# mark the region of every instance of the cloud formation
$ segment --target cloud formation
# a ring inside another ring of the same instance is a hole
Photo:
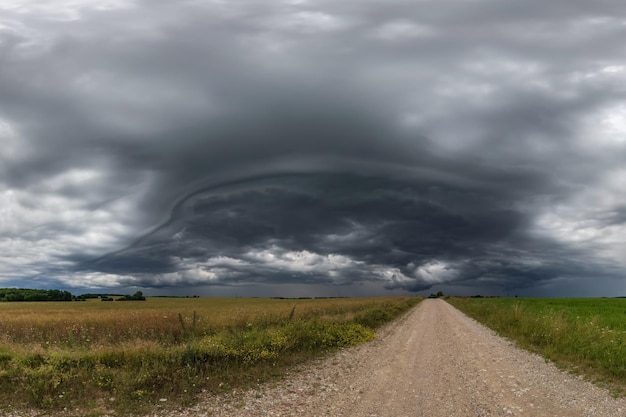
[[[619,291],[626,274],[626,61],[623,40],[626,33],[626,8],[620,1],[503,3],[496,0],[423,2],[405,1],[299,1],[165,2],[120,0],[94,6],[93,2],[55,0],[50,2],[22,1],[0,5],[0,285],[165,289],[247,287],[250,295],[266,287],[277,293],[294,285],[396,292],[444,288],[463,293],[500,293],[598,295]]]

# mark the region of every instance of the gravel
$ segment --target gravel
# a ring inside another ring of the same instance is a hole
[[[440,299],[427,299],[400,319],[381,329],[375,341],[349,349],[345,349],[296,369],[282,381],[263,385],[253,390],[236,390],[226,395],[206,397],[193,407],[180,410],[157,411],[149,417],[188,417],[211,416],[231,417],[278,416],[326,416],[375,417],[426,416],[430,417],[511,416],[553,417],[604,416],[626,417],[626,399],[613,399],[609,392],[578,377],[563,372],[537,355],[521,350]],[[14,414],[9,417],[31,416],[35,414]]]
[[[242,416],[379,416],[427,416],[431,417],[474,416],[531,416],[535,417],[626,416],[626,400],[612,398],[609,392],[578,377],[563,372],[540,356],[521,350],[440,299],[427,299],[400,319],[383,328],[375,341],[342,351],[304,366],[279,383],[266,385],[251,391],[236,391],[227,396],[209,398],[193,408],[179,411],[176,415],[237,417]]]

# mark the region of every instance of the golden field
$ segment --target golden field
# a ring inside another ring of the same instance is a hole
[[[285,368],[327,351],[373,339],[376,327],[396,317],[419,302],[417,297],[388,297],[383,298],[299,299],[224,298],[150,298],[146,301],[128,302],[103,302],[97,299],[84,302],[0,302],[0,401],[7,409],[24,407],[88,409],[96,413],[112,408],[118,412],[131,412],[151,407],[165,396],[170,404],[192,403],[199,393],[210,393],[267,380],[281,375]]]

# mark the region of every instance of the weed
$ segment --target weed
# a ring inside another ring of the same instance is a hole
[[[415,305],[421,298],[388,298],[380,299],[338,299],[304,300],[293,300],[241,299],[150,299],[141,303],[105,303],[89,301],[82,303],[0,303],[0,404],[21,404],[47,409],[82,407],[93,402],[102,403],[119,413],[138,412],[154,406],[167,407],[193,403],[199,392],[219,392],[280,377],[285,368],[331,350],[371,340],[374,336],[374,328]]]
[[[607,382],[618,392],[626,392],[626,299],[526,299],[494,298],[486,299],[450,298],[448,302],[499,333],[514,340],[521,346],[541,354],[558,365],[577,373],[581,373]]]

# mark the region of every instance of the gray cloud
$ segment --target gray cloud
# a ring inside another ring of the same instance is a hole
[[[52,7],[25,1],[20,9],[0,8],[0,203],[4,209],[0,229],[0,259],[7,283],[39,282],[76,288],[131,286],[158,288],[248,285],[257,289],[294,284],[360,286],[417,291],[435,286],[544,293],[564,280],[600,293],[593,279],[616,280],[624,278],[626,248],[623,185],[626,180],[624,23],[626,8],[619,1],[505,4],[497,1],[417,3],[411,2],[243,1],[224,3],[116,1],[104,7],[59,0]]]

